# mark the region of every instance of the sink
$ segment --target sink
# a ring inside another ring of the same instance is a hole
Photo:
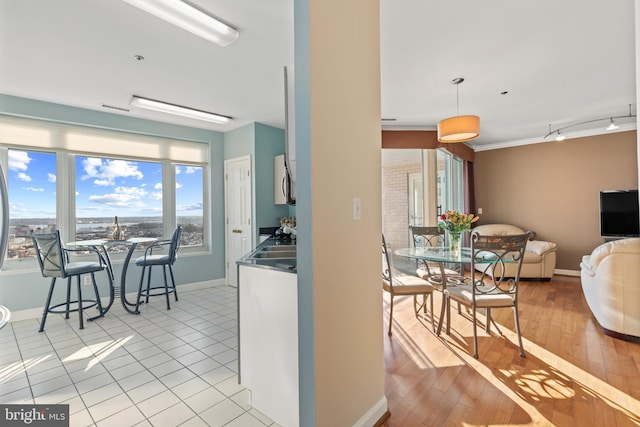
[[[263,247],[260,251],[269,252],[276,251],[295,252],[296,251],[295,246],[289,245],[278,246],[272,245],[274,246],[267,246]]]
[[[282,258],[296,258],[296,252],[290,250],[286,251],[282,250],[268,251],[262,250],[253,254],[247,258],[254,259],[258,259],[269,258],[273,259]]]

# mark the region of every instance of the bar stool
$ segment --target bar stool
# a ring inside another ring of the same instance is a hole
[[[173,233],[172,239],[160,240],[153,243],[145,250],[144,256],[140,257],[135,260],[135,264],[142,267],[142,271],[139,286],[137,301],[135,310],[138,311],[141,298],[145,296],[145,303],[148,303],[150,296],[159,296],[164,295],[166,298],[167,310],[170,310],[169,294],[173,293],[176,301],[178,301],[178,297],[172,267],[176,260],[178,251],[180,246],[180,240],[183,228],[180,224]],[[151,286],[151,274],[153,266],[163,266],[164,285]],[[164,246],[168,246],[168,250],[166,254],[153,254],[153,250]],[[143,285],[145,273],[148,266],[147,284],[144,290]],[[167,279],[167,266],[169,270],[171,278],[171,286],[169,286]]]
[[[45,305],[39,332],[43,332],[48,313],[65,313],[65,319],[69,319],[69,312],[79,312],[79,328],[84,330],[83,310],[97,306],[100,314],[87,320],[91,320],[104,315],[95,278],[95,273],[104,270],[106,267],[96,250],[89,248],[84,248],[80,250],[67,249],[63,247],[59,231],[51,233],[35,233],[31,234],[42,276],[52,278],[48,295]],[[67,278],[66,300],[61,303],[51,305],[55,284],[57,278]],[[83,299],[82,294],[81,275],[90,274],[95,295],[95,299]],[[69,255],[73,252],[92,252],[96,253],[98,261],[78,262],[69,262]],[[71,300],[71,277],[77,277],[77,299]],[[73,304],[76,308],[69,308]]]

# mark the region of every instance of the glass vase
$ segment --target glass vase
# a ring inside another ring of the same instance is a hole
[[[459,258],[461,255],[461,232],[453,231],[449,231],[449,246],[450,252],[452,257]]]

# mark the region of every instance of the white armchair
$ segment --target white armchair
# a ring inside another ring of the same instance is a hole
[[[598,323],[602,326],[606,334],[627,339],[634,337],[640,339],[640,238],[614,240],[598,246],[590,255],[583,256],[581,264],[581,282],[586,301]]]
[[[556,244],[548,241],[536,240],[534,232],[533,237],[527,243],[520,274],[521,279],[525,278],[543,280],[550,280],[554,273],[556,262]],[[507,224],[484,224],[475,227],[471,230],[481,235],[496,236],[525,234],[525,230],[513,225]],[[505,277],[514,277],[516,267],[515,263],[505,265],[506,272]],[[478,264],[477,270],[484,267]]]

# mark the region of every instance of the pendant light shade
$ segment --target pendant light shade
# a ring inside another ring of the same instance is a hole
[[[464,115],[460,116],[456,116],[444,119],[439,122],[437,128],[437,133],[438,141],[444,143],[452,143],[468,141],[477,138],[480,134],[480,118],[475,115]]]
[[[437,138],[440,143],[455,143],[468,141],[479,137],[480,133],[480,120],[479,116],[473,115],[459,115],[459,94],[458,92],[459,84],[465,80],[462,78],[454,78],[451,83],[456,85],[456,106],[458,115],[441,120],[437,126]]]

